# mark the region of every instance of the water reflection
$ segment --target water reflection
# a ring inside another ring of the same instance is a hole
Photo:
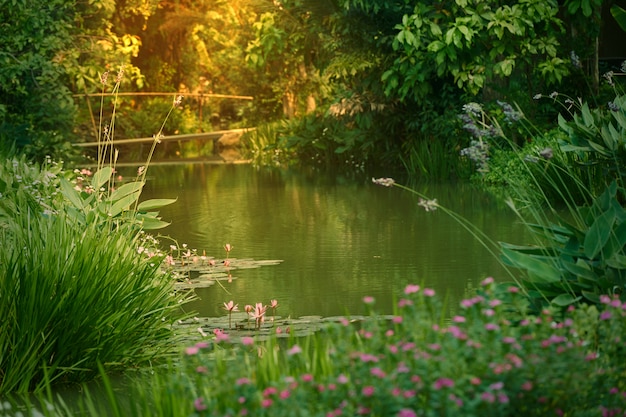
[[[394,296],[399,294],[407,283],[422,283],[450,296],[451,302],[456,303],[468,288],[488,276],[504,279],[504,272],[496,260],[456,222],[440,210],[428,213],[418,207],[415,196],[396,188],[387,188],[373,185],[370,178],[351,179],[329,175],[306,175],[300,172],[257,169],[249,165],[184,165],[150,167],[151,176],[144,198],[179,198],[177,203],[162,210],[162,217],[173,224],[161,232],[212,256],[224,257],[223,245],[228,242],[234,246],[231,256],[240,258],[283,259],[283,264],[255,269],[234,271],[235,281],[224,286],[229,293],[217,286],[197,291],[201,299],[189,306],[204,316],[224,315],[221,304],[231,299],[241,305],[279,299],[278,314],[295,317],[317,314],[325,316],[363,312],[361,300],[364,295],[376,296],[376,308],[383,313],[391,313]],[[524,229],[515,222],[513,215],[486,195],[465,184],[430,184],[419,186],[421,192],[438,199],[439,203],[463,215],[493,239],[524,244]]]

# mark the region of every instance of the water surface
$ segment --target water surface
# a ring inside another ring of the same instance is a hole
[[[223,247],[227,242],[234,247],[230,257],[284,260],[280,265],[233,271],[234,281],[196,291],[201,299],[188,306],[203,316],[223,316],[222,303],[231,299],[240,306],[277,299],[280,305],[277,313],[284,316],[359,314],[363,312],[362,297],[375,296],[377,311],[391,313],[394,299],[408,283],[424,284],[449,297],[451,303],[456,304],[467,290],[489,275],[501,280],[509,279],[496,259],[469,233],[441,210],[427,212],[417,205],[417,196],[395,187],[388,188],[374,185],[366,174],[350,179],[342,176],[255,168],[250,165],[224,165],[191,164],[187,165],[150,167],[150,178],[143,198],[178,198],[177,203],[161,211],[162,218],[173,223],[160,232],[218,259],[226,256]],[[465,217],[494,240],[525,244],[525,231],[505,206],[469,184],[425,184],[416,186],[418,190]]]

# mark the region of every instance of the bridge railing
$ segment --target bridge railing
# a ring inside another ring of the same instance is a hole
[[[110,117],[111,109],[110,103],[114,98],[118,107],[118,119],[121,113],[126,113],[126,117],[131,119],[148,106],[148,99],[163,97],[163,106],[167,108],[178,95],[183,95],[183,107],[195,117],[193,121],[195,133],[203,133],[207,131],[228,130],[237,120],[239,110],[236,103],[247,102],[254,100],[253,96],[206,93],[200,93],[188,94],[176,92],[118,92],[116,93],[96,93],[74,94],[75,99],[79,100],[84,99],[83,113],[82,117],[83,130],[86,132],[90,130],[95,142],[100,139],[102,125],[108,124],[104,120],[100,121],[101,113],[103,118]],[[141,131],[141,126],[131,130],[136,134],[124,132],[124,126],[133,126],[133,120],[122,120],[122,125],[116,122],[116,135],[128,138],[136,136],[145,136],[155,134],[153,131]],[[104,111],[100,107],[104,100]],[[146,139],[146,137],[139,137],[138,140]],[[140,121],[135,123],[141,125]]]

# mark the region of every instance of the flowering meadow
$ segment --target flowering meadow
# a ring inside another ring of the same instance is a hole
[[[545,310],[537,315],[528,314],[528,302],[517,286],[498,284],[488,277],[474,296],[462,301],[450,317],[433,289],[408,284],[398,299],[393,316],[382,316],[376,313],[376,300],[370,296],[363,299],[371,313],[365,318],[353,319],[346,317],[315,334],[302,338],[257,340],[253,337],[229,338],[227,331],[185,348],[174,372],[168,372],[151,380],[150,388],[138,384],[128,415],[144,415],[150,409],[156,415],[213,416],[318,416],[323,417],[356,416],[619,416],[626,415],[626,365],[623,360],[626,344],[626,303],[604,295],[600,307],[584,305],[561,310]],[[159,395],[147,396],[148,390]]]

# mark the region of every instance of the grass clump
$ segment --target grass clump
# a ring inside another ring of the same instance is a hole
[[[119,227],[120,219],[92,221],[79,221],[73,212],[60,185],[73,175],[65,171],[57,164],[38,166],[15,158],[0,165],[0,245],[3,249],[0,254],[0,320],[0,394],[36,391],[53,382],[85,381],[95,376],[99,362],[108,370],[144,365],[171,349],[178,341],[171,324],[182,315],[178,305],[185,295],[175,294],[171,278],[160,270],[162,256],[147,257],[147,252],[138,253],[145,239],[136,223],[131,227]]]

